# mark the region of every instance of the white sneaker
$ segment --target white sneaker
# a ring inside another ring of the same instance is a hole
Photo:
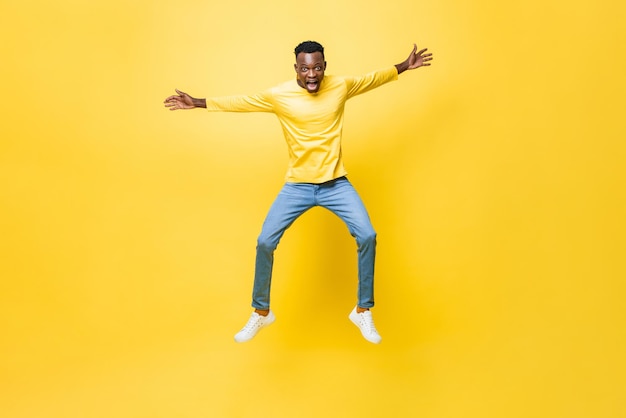
[[[372,314],[370,310],[365,311],[361,313],[357,313],[357,308],[355,307],[349,315],[349,319],[359,328],[364,338],[368,341],[372,343],[377,344],[381,342],[382,338],[378,333],[376,329],[373,321]]]
[[[255,312],[252,313],[246,325],[236,334],[234,338],[236,342],[242,343],[250,340],[257,334],[260,329],[273,323],[276,319],[271,309],[267,316],[262,316]]]

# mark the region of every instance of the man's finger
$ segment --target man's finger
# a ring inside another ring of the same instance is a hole
[[[183,107],[181,107],[179,103],[168,103],[170,104],[166,104],[165,107],[168,107],[170,111],[171,110],[183,109]]]

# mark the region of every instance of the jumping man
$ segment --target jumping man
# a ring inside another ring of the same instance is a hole
[[[198,99],[178,90],[163,102],[170,110],[204,108],[210,111],[249,112],[270,112],[276,115],[282,127],[289,153],[289,161],[284,186],[269,210],[257,242],[255,273],[252,300],[253,311],[247,323],[235,336],[236,342],[244,342],[253,338],[260,329],[274,322],[275,317],[270,308],[270,290],[274,252],[283,234],[297,218],[312,207],[321,206],[331,211],[345,222],[351,235],[356,239],[358,255],[358,280],[357,303],[348,318],[359,328],[364,338],[373,343],[380,343],[381,337],[377,331],[370,310],[374,305],[374,271],[376,244],[376,234],[363,203],[346,176],[341,148],[344,106],[348,99],[397,79],[399,74],[431,64],[432,56],[426,49],[418,50],[415,44],[408,58],[399,64],[358,77],[325,76],[326,64],[323,46],[313,41],[304,41],[295,48],[295,80],[285,82],[258,94]]]

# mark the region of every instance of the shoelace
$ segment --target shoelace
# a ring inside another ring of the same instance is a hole
[[[262,321],[264,317],[260,315],[255,312],[256,313],[253,313],[249,320],[242,330],[242,331],[249,332],[256,328],[259,328]]]
[[[368,333],[377,333],[377,331],[374,324],[372,315],[370,311],[366,311],[362,313],[361,314],[361,323],[366,329]]]

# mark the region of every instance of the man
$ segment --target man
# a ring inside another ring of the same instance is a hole
[[[418,52],[416,44],[406,60],[399,64],[359,77],[325,76],[326,65],[323,46],[313,41],[304,41],[295,48],[295,65],[296,79],[254,95],[197,99],[179,90],[163,102],[170,110],[200,108],[212,111],[252,112],[272,112],[278,117],[289,149],[289,162],[285,184],[268,212],[258,239],[252,305],[254,310],[247,323],[235,336],[236,342],[244,342],[253,338],[260,329],[274,322],[275,317],[270,308],[270,290],[274,251],[286,229],[303,213],[314,206],[327,208],[341,218],[356,239],[358,251],[358,301],[349,318],[360,330],[365,339],[376,344],[382,340],[375,327],[370,309],[374,306],[373,288],[376,236],[367,212],[359,196],[346,177],[341,148],[344,107],[346,100],[396,79],[402,72],[430,65],[433,56],[424,49]]]

